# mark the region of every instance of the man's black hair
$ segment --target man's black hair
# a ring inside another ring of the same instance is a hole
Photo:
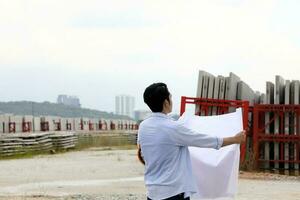
[[[167,85],[164,83],[153,83],[145,89],[143,96],[144,100],[144,102],[148,105],[152,112],[162,112],[164,100],[166,100],[170,101],[169,97],[170,93],[168,90]]]

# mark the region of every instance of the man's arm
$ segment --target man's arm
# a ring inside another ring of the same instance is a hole
[[[188,146],[193,146],[205,148],[213,148],[218,149],[224,146],[230,145],[233,144],[240,144],[244,142],[246,138],[245,131],[243,131],[239,133],[232,137],[228,137],[222,138],[199,133],[200,132],[195,132],[192,130],[183,126],[182,124],[177,123],[175,127],[176,129],[170,134],[170,138],[179,145]]]

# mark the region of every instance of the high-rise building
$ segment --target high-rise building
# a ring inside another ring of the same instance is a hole
[[[60,103],[66,105],[75,107],[80,108],[81,106],[79,98],[75,96],[61,95],[59,95],[57,99],[57,103]]]
[[[119,115],[124,115],[128,116],[132,118],[134,118],[134,114],[135,100],[133,96],[127,95],[119,95],[115,97],[115,113]]]

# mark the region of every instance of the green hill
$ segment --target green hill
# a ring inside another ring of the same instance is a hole
[[[41,103],[25,101],[19,101],[17,102],[0,102],[0,113],[12,113],[18,115],[32,115],[37,116],[46,115],[66,117],[74,118],[77,117],[97,118],[116,119],[130,119],[130,118],[126,116],[116,115],[112,113],[90,109],[84,108],[77,108],[60,104],[45,102]]]

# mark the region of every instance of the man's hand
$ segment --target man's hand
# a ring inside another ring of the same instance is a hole
[[[223,142],[222,147],[233,144],[241,144],[245,142],[246,140],[246,131],[244,130],[240,132],[234,136],[233,137],[229,137],[223,138]]]
[[[240,144],[245,142],[246,140],[246,131],[244,130],[240,132],[233,137],[236,139],[235,143]]]

